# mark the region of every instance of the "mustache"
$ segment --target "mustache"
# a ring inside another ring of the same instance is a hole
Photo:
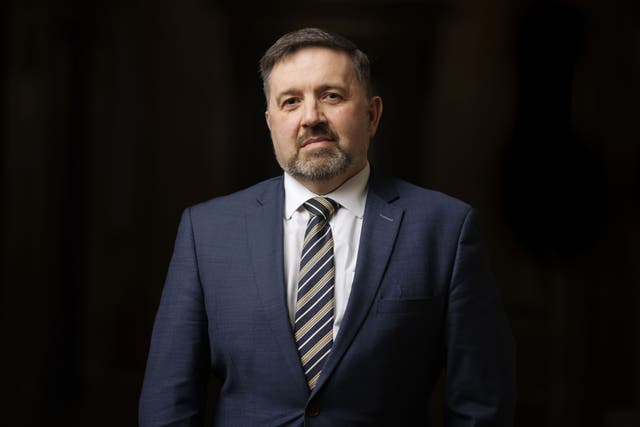
[[[303,145],[306,140],[310,138],[316,138],[320,137],[332,141],[336,141],[339,137],[325,124],[319,124],[305,130],[302,134],[298,136],[297,140],[297,144],[299,147]]]

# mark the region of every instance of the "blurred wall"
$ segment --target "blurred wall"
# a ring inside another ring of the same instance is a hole
[[[305,26],[319,26],[351,37],[372,57],[374,83],[386,102],[381,127],[371,152],[374,167],[463,199],[480,209],[492,255],[492,264],[518,344],[518,426],[640,426],[640,250],[640,146],[640,6],[631,2],[508,0],[465,1],[317,0],[291,5],[282,0],[259,2],[220,0],[148,1],[10,0],[2,5],[1,167],[0,236],[0,329],[6,378],[2,393],[11,425],[134,425],[151,328],[182,208],[236,190],[281,172],[273,159],[256,61],[281,33]]]

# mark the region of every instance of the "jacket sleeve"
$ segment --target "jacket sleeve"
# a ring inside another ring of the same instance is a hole
[[[178,426],[202,426],[210,359],[208,351],[207,321],[198,269],[190,211],[188,208],[183,212],[170,265],[155,320],[144,380],[139,405],[139,425],[143,427]]]
[[[445,417],[447,427],[513,426],[515,401],[515,344],[501,302],[498,290],[495,288],[475,211],[470,209],[461,228],[450,286],[446,326]]]

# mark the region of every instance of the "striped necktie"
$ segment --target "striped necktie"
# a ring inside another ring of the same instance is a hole
[[[300,264],[294,330],[299,353],[309,388],[313,389],[317,382],[326,359],[331,349],[333,342],[334,296],[334,280],[335,272],[332,234],[329,221],[332,216],[339,206],[335,201],[321,197],[315,197],[305,202],[304,206],[311,214],[305,234]]]

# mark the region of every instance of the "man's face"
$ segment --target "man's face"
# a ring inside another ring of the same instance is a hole
[[[366,165],[369,141],[375,134],[382,109],[382,104],[379,96],[367,101],[363,86],[358,80],[351,60],[346,53],[322,47],[310,47],[300,49],[277,63],[273,68],[268,82],[269,94],[266,116],[277,160],[282,168],[304,184],[327,183],[330,191],[361,170]]]

